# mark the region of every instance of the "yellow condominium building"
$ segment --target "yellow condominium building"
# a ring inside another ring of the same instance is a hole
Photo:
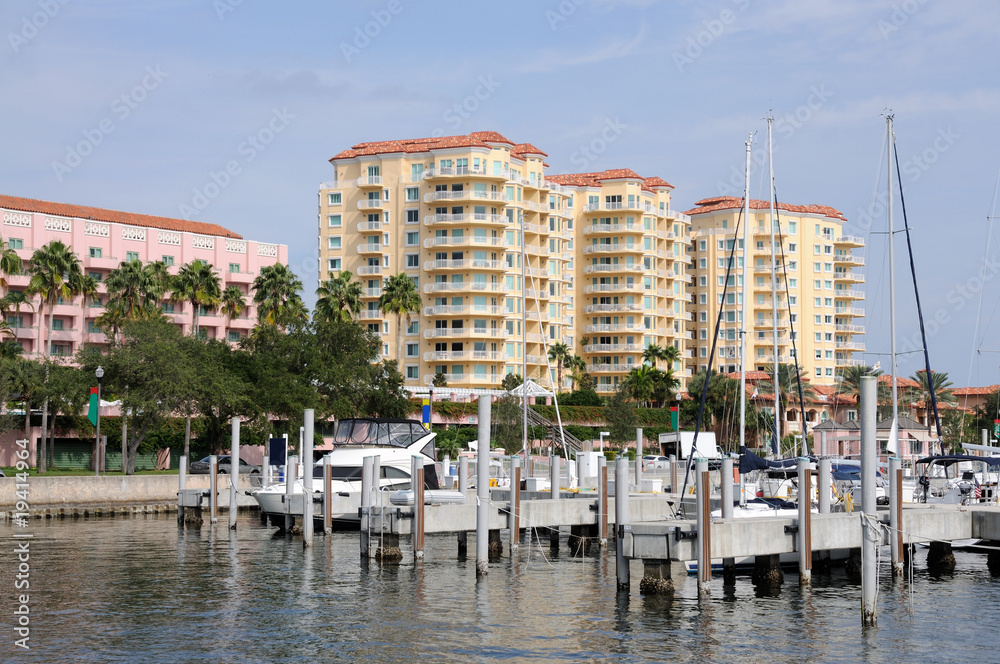
[[[571,218],[574,276],[570,303],[573,307],[574,352],[584,358],[599,392],[611,392],[630,370],[641,364],[644,349],[651,345],[677,347],[680,358],[674,367],[677,378],[689,377],[685,362],[690,353],[687,300],[690,218],[669,208],[672,186],[659,177],[644,178],[628,168],[598,172],[549,176],[548,181],[559,184],[566,195]]]
[[[774,253],[770,223],[770,205],[767,201],[750,200],[750,243],[746,253],[750,283],[743,283],[744,237],[742,225],[737,231],[737,221],[741,216],[742,198],[716,197],[698,201],[695,208],[688,211],[692,222],[691,264],[694,321],[689,328],[695,334],[696,353],[687,366],[692,372],[706,369],[720,304],[723,311],[713,367],[722,372],[738,371],[743,297],[748,298],[747,344],[748,370],[762,370],[774,361],[774,312],[777,312],[778,354],[780,363],[792,363],[797,355],[808,379],[818,385],[833,385],[841,368],[861,363],[851,355],[865,349],[859,338],[865,331],[859,319],[864,316],[861,270],[864,260],[851,251],[864,245],[861,238],[843,235],[844,215],[830,206],[777,204]],[[726,287],[727,264],[735,243],[733,267]],[[791,332],[794,327],[797,354],[793,354]]]
[[[659,178],[643,178],[628,170],[546,177],[545,153],[529,143],[516,143],[495,132],[475,132],[468,135],[361,143],[332,157],[336,179],[321,184],[319,193],[321,281],[347,270],[362,284],[362,307],[358,317],[383,339],[383,356],[396,358],[398,333],[403,335],[400,369],[409,386],[427,386],[441,373],[450,388],[495,388],[506,373],[522,373],[550,388],[556,383],[556,365],[546,361],[548,346],[559,341],[586,360],[602,391],[610,391],[640,358],[646,344],[675,344],[685,353],[685,307],[688,219],[669,208],[671,186]],[[395,316],[384,316],[377,304],[385,278],[403,272],[416,282],[423,304],[397,331]],[[563,372],[563,388],[569,387],[568,371]]]

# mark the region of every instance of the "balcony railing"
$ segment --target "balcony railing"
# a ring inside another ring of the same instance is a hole
[[[371,265],[367,265],[363,266],[360,266],[357,271],[358,275],[381,275],[383,270],[382,266],[378,265],[373,266]]]
[[[383,201],[379,199],[369,199],[365,198],[367,199],[362,199],[357,202],[357,207],[360,209],[381,209],[383,206]]]
[[[365,175],[357,178],[356,182],[357,186],[361,187],[368,186],[381,186],[383,182],[382,177],[378,176]]]
[[[610,273],[627,272],[642,273],[646,271],[642,264],[634,263],[619,263],[617,264],[593,264],[584,266],[584,274],[599,273]]]

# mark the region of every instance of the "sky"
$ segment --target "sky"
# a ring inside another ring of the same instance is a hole
[[[626,168],[673,183],[673,209],[688,210],[700,199],[721,194],[742,196],[744,141],[755,131],[751,196],[766,199],[766,114],[774,115],[774,181],[780,202],[833,205],[849,219],[845,233],[866,238],[866,361],[889,369],[889,287],[886,198],[885,112],[894,114],[897,150],[932,366],[958,385],[1000,384],[1000,291],[1000,239],[989,233],[1000,164],[999,4],[985,0],[677,0],[542,0],[494,2],[186,0],[6,0],[0,10],[0,83],[5,93],[0,193],[217,223],[252,239],[289,245],[289,265],[302,278],[309,305],[317,284],[318,186],[334,174],[328,158],[358,142],[496,130],[516,142],[531,142],[549,154],[550,174]],[[897,336],[901,376],[924,366],[904,233],[895,236]],[[903,228],[896,184],[894,225]]]

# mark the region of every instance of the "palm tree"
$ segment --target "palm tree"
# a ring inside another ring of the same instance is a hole
[[[556,362],[557,366],[557,383],[556,392],[562,390],[562,377],[563,369],[566,363],[572,356],[571,349],[564,343],[560,342],[556,342],[549,348],[548,355],[548,360]]]
[[[592,389],[593,385],[593,379],[587,371],[587,362],[582,356],[572,355],[569,359],[564,362],[564,366],[570,371],[571,391],[575,391],[578,383],[581,389]]]
[[[88,303],[98,292],[99,282],[93,277],[89,275],[85,275],[81,272],[75,278],[71,286],[73,293],[81,297],[81,338],[85,340],[87,331],[86,326],[86,311]]]
[[[317,299],[314,316],[328,321],[337,320],[348,322],[359,312],[361,307],[360,300],[362,293],[361,284],[353,280],[353,274],[349,271],[342,271],[337,276],[333,277],[322,283],[316,291]]]
[[[212,265],[199,259],[181,267],[177,275],[170,280],[170,301],[175,303],[186,302],[192,305],[192,335],[197,338],[199,334],[199,327],[198,323],[201,307],[214,307],[220,304],[222,296],[219,277],[214,271]]]
[[[396,334],[397,338],[397,360],[402,357],[403,330],[402,321],[404,315],[409,323],[411,313],[419,311],[421,304],[421,298],[412,279],[403,272],[389,277],[384,286],[383,291],[378,301],[379,308],[386,314],[392,314],[396,316],[397,322]]]
[[[21,274],[22,269],[22,262],[15,250],[10,248],[8,243],[4,241],[0,236],[0,289],[6,289],[8,284],[4,276],[9,275]]]
[[[664,359],[664,348],[656,344],[651,344],[645,348],[642,354],[642,359],[655,367],[657,360]]]
[[[953,385],[946,372],[938,372],[932,370],[934,392],[937,403],[952,403],[957,402],[957,397],[952,393]],[[919,390],[922,398],[929,409],[930,402],[930,386],[927,379],[928,374],[924,369],[911,376],[911,380],[920,384]]]
[[[118,332],[126,322],[138,320],[148,320],[156,317],[159,313],[160,288],[153,271],[148,264],[144,266],[139,260],[120,262],[119,267],[112,270],[105,281],[108,299],[104,313],[99,316],[95,322],[111,340],[117,337]]]
[[[279,263],[262,268],[253,283],[254,301],[258,308],[258,324],[285,326],[294,320],[301,319],[304,312],[304,306],[298,293],[303,287],[302,283],[294,273],[285,265]]]
[[[156,284],[156,290],[159,298],[162,298],[171,288],[173,277],[169,271],[169,267],[163,260],[158,261],[153,261],[147,264]]]
[[[41,299],[38,307],[39,323],[39,347],[37,351],[41,353],[43,344],[42,329],[43,305],[49,305],[49,320],[48,325],[50,332],[48,336],[47,354],[51,354],[51,332],[55,306],[61,298],[68,299],[72,296],[71,284],[75,282],[81,270],[80,261],[68,246],[58,240],[50,242],[33,253],[27,272],[30,276],[27,292],[33,295],[38,294]]]
[[[238,286],[230,285],[222,293],[220,300],[221,304],[221,308],[227,320],[227,324],[234,318],[239,317],[246,308],[246,296]]]
[[[871,376],[876,377],[881,375],[882,371],[871,366],[850,366],[841,370],[841,379],[836,388],[836,393],[848,396],[858,400],[860,395],[861,379],[866,376]]]

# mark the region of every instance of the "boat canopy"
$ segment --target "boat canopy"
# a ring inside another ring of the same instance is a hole
[[[419,421],[406,419],[384,418],[351,418],[340,420],[337,425],[334,437],[334,445],[370,445],[389,446],[406,448],[431,434]]]
[[[951,454],[949,455],[936,455],[920,459],[915,463],[920,464],[935,464],[945,466],[949,466],[961,462],[975,462],[984,463],[992,467],[996,467],[1000,466],[1000,457],[988,457],[958,454]]]

